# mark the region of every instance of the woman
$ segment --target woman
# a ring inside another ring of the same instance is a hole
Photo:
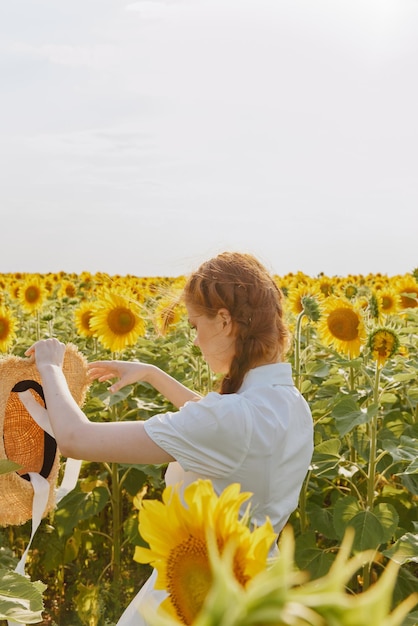
[[[278,535],[297,504],[300,490],[310,463],[313,447],[313,427],[309,407],[293,384],[290,364],[283,362],[288,344],[288,332],[283,319],[282,295],[267,269],[252,255],[226,252],[204,263],[189,277],[184,290],[184,299],[190,324],[196,331],[195,342],[213,372],[223,375],[218,392],[211,392],[202,397],[184,386],[155,366],[138,362],[110,361],[94,362],[89,365],[91,378],[101,381],[116,379],[110,388],[113,393],[128,384],[144,380],[166,397],[179,410],[154,416],[146,421],[107,423],[91,423],[71,397],[62,370],[64,345],[54,339],[36,342],[26,354],[34,355],[41,376],[49,415],[59,448],[64,456],[86,460],[128,463],[169,464],[166,474],[167,485],[182,481],[184,487],[199,478],[210,479],[218,493],[231,483],[240,483],[243,491],[252,492],[252,518],[259,526],[269,517]],[[120,619],[119,626],[147,624],[139,618],[138,607],[144,597],[153,597],[157,605],[165,595],[153,589],[154,573]]]

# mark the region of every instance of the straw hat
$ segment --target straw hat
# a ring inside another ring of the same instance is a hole
[[[32,506],[34,491],[28,476],[29,472],[38,473],[50,482],[50,488],[47,507],[44,512],[44,517],[55,504],[55,489],[59,468],[59,453],[55,439],[37,424],[21,399],[20,393],[24,392],[32,394],[31,402],[35,401],[45,409],[45,404],[40,375],[33,360],[10,355],[0,359],[0,459],[6,459],[17,462],[21,467],[17,472],[0,475],[0,526],[23,524],[32,517]],[[64,357],[63,369],[71,394],[79,406],[83,405],[88,387],[87,368],[87,361],[74,344],[67,344]]]

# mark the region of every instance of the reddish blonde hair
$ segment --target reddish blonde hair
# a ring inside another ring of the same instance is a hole
[[[254,256],[244,253],[224,252],[202,264],[189,278],[184,289],[184,301],[211,319],[221,308],[229,310],[236,333],[235,355],[232,361],[229,373],[222,379],[220,392],[224,394],[238,391],[247,372],[254,367],[263,363],[282,360],[288,347],[289,333],[283,319],[282,293],[269,272]]]

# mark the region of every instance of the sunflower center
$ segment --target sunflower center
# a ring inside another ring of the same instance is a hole
[[[41,293],[38,287],[34,286],[29,286],[25,291],[25,300],[29,303],[35,303],[40,299]]]
[[[386,295],[382,297],[382,308],[383,310],[387,310],[391,308],[394,304],[393,298],[387,295]]]
[[[243,564],[239,561],[237,557],[235,556],[233,563],[233,569],[234,575],[236,579],[242,587],[245,587],[249,580],[250,580],[250,576],[246,575],[245,573]]]
[[[9,320],[5,318],[0,318],[0,340],[3,340],[7,338],[9,334],[10,326]]]
[[[393,355],[396,350],[397,346],[397,341],[395,336],[388,332],[383,330],[376,333],[373,339],[372,345],[372,349],[375,354],[382,358],[388,358]]]
[[[402,308],[414,308],[418,306],[418,290],[416,291],[410,288],[407,289],[409,290],[405,293],[401,294],[401,298]]]
[[[89,331],[90,329],[90,321],[92,316],[92,312],[90,311],[85,311],[81,316],[81,324],[84,330]]]
[[[331,295],[333,291],[333,287],[331,283],[327,282],[323,282],[322,284],[321,282],[320,288],[321,292],[326,296],[327,296]]]
[[[336,338],[343,341],[352,341],[358,338],[359,317],[353,310],[347,308],[341,307],[330,312],[327,322],[330,333]]]
[[[135,328],[136,322],[136,318],[133,312],[127,308],[123,307],[117,307],[109,311],[107,319],[108,325],[110,329],[114,334],[119,335],[124,335],[130,332]]]
[[[190,535],[186,540],[176,546],[171,552],[167,561],[167,591],[178,616],[184,624],[191,625],[201,609],[212,582],[212,575],[205,541]]]
[[[354,298],[357,293],[357,287],[354,285],[347,285],[346,289],[345,290],[345,294],[347,298]]]
[[[74,285],[70,284],[69,284],[65,286],[65,292],[66,296],[71,297],[75,297],[76,293],[76,289]]]

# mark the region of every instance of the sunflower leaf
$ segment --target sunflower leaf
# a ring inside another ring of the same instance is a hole
[[[342,436],[346,435],[358,425],[368,423],[377,412],[379,407],[375,404],[372,404],[365,409],[361,408],[357,402],[350,396],[345,398],[344,398],[335,405],[331,412],[332,416],[335,420],[338,433]]]
[[[0,569],[0,619],[10,620],[24,624],[32,624],[40,622],[42,619],[43,604],[42,593],[47,586],[39,582],[33,583],[27,578],[19,574],[2,569]]]

